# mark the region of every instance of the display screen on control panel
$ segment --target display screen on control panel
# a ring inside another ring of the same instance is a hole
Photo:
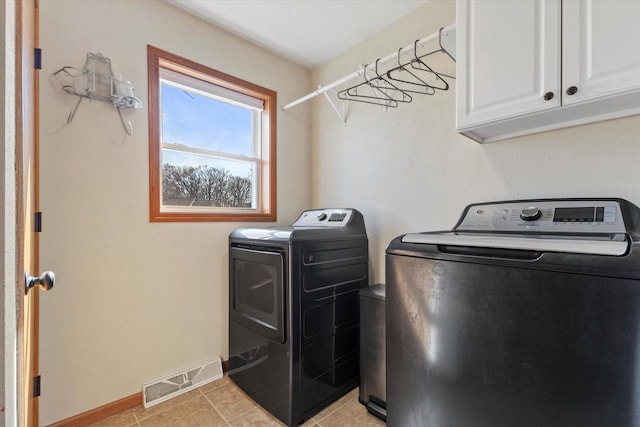
[[[347,225],[353,213],[351,209],[318,209],[316,210],[312,210],[304,211],[292,226],[301,227],[343,227]]]
[[[555,208],[553,220],[555,222],[602,222],[604,219],[604,207],[573,207],[569,208]]]
[[[340,222],[344,220],[347,214],[345,213],[332,213],[328,220],[330,222]]]

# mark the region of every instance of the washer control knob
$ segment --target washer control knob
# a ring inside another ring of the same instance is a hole
[[[525,221],[534,221],[540,218],[542,214],[541,210],[535,206],[530,206],[523,208],[520,213],[520,218]]]
[[[324,212],[318,213],[316,217],[318,221],[322,221],[326,219],[327,218],[327,214]]]

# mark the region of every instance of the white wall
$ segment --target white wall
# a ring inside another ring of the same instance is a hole
[[[43,69],[41,73],[41,206],[43,213],[40,267],[57,273],[55,289],[41,297],[40,329],[41,333],[40,362],[43,388],[40,400],[40,425],[46,425],[141,391],[141,383],[212,356],[228,357],[227,338],[227,239],[229,232],[243,223],[148,223],[147,43],[277,91],[279,106],[309,91],[311,73],[209,25],[161,1],[67,0],[40,0]],[[64,123],[77,98],[64,92],[51,74],[64,65],[82,68],[87,52],[99,52],[111,59],[114,71],[133,83],[145,109],[124,112],[125,119],[133,121],[133,137],[126,137],[116,111],[103,103],[83,101],[70,125]],[[310,105],[287,112],[278,109],[278,224],[291,224],[300,211],[310,206]]]
[[[640,206],[640,115],[482,145],[455,133],[455,85],[449,91],[415,98],[413,103],[383,112],[377,106],[349,102],[347,123],[344,127],[327,102],[320,97],[313,102],[313,206],[351,206],[363,211],[370,241],[371,282],[384,282],[384,249],[391,239],[406,232],[451,229],[466,205],[475,202],[523,198],[601,196],[623,197]],[[314,71],[314,85],[328,83],[353,71],[358,64],[369,63],[432,33],[455,21],[455,1],[430,0],[426,5],[327,64]],[[433,64],[447,71],[453,62],[443,59]]]

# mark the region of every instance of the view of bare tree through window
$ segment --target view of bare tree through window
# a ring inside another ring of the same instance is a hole
[[[276,221],[276,116],[277,94],[273,91],[148,45],[150,107],[149,112],[149,158],[150,218],[152,222],[257,221]]]
[[[224,168],[205,166],[180,166],[164,163],[162,170],[162,204],[170,206],[194,206],[248,208],[252,207],[252,182],[250,176],[244,177],[234,175]]]

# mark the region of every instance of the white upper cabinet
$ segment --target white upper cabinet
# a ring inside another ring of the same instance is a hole
[[[640,0],[564,0],[563,5],[563,103],[581,102],[604,94],[620,92],[640,85]]]
[[[457,80],[456,125],[458,131],[480,142],[488,142],[538,132],[640,113],[640,0],[457,0]]]
[[[457,49],[457,91],[466,95],[458,98],[458,127],[462,128],[475,124],[515,115],[559,106],[560,72],[560,0],[493,0],[477,0],[473,1],[458,1],[457,42],[462,44],[462,50]],[[549,99],[545,100],[543,95],[548,92],[555,95]]]

